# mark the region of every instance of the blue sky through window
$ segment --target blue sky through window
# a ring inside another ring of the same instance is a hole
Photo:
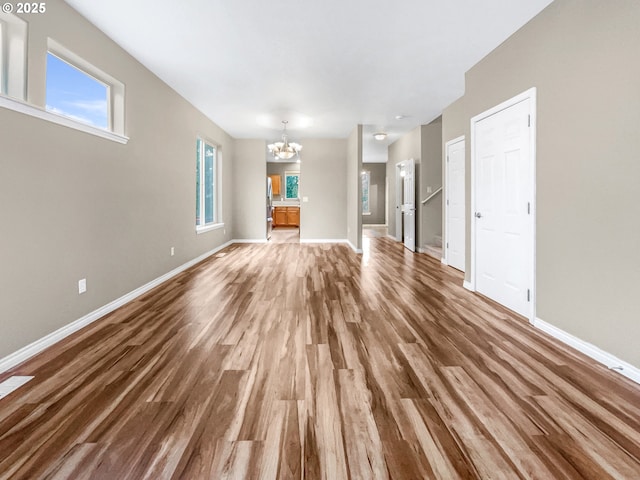
[[[109,129],[107,102],[108,90],[107,86],[97,80],[58,58],[50,52],[47,57],[46,98],[46,106],[47,110],[102,129]]]

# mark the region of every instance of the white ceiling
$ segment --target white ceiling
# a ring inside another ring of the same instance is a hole
[[[545,0],[404,0],[397,2],[386,0],[171,0],[65,0],[73,7],[231,135],[237,138],[262,138],[272,141],[280,137],[281,120],[288,119],[291,140],[302,138],[346,137],[357,123],[363,124],[367,133],[381,130],[391,133],[384,146],[418,125],[430,122],[448,105],[464,93],[464,73],[552,1]],[[365,135],[365,151],[381,147]],[[396,120],[396,115],[405,115],[406,119]]]

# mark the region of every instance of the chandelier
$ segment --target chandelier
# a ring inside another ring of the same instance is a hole
[[[268,145],[268,149],[275,157],[286,160],[290,159],[299,153],[302,148],[302,145],[295,143],[289,143],[286,128],[289,121],[283,120],[283,128],[282,141],[273,143]]]

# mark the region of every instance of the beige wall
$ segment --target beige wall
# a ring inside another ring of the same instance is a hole
[[[387,165],[388,193],[387,207],[388,211],[388,231],[390,235],[395,237],[396,221],[396,164],[402,161],[412,158],[416,161],[416,178],[419,178],[419,167],[421,152],[421,126],[414,128],[414,129],[393,143],[389,147],[389,155]],[[416,245],[419,245],[418,239],[419,232],[417,228],[416,235]]]
[[[48,0],[46,15],[24,16],[29,23],[29,101],[44,107],[46,37],[50,36],[126,85],[126,134],[131,138],[127,146],[21,114],[0,107],[0,330],[0,358],[5,356],[156,278],[231,239],[232,223],[231,177],[234,143],[228,135],[60,0]],[[195,233],[195,149],[197,136],[202,136],[219,145],[222,156],[222,193],[224,228],[200,235]],[[87,278],[88,292],[78,296],[77,283],[80,278]],[[176,248],[174,258],[169,255],[171,246]]]
[[[353,248],[358,249],[362,249],[362,220],[361,197],[361,180],[360,173],[362,169],[362,125],[357,125],[352,131],[347,140],[347,164],[346,168],[347,190],[347,238]]]
[[[363,225],[370,224],[381,225],[385,224],[386,194],[386,171],[387,167],[386,163],[363,163],[362,170],[370,171],[370,192],[369,196],[370,210],[371,214],[362,216]]]
[[[421,156],[420,179],[418,186],[418,193],[420,242],[417,246],[434,245],[437,237],[442,237],[442,193],[435,195],[427,204],[422,205],[422,201],[430,196],[442,186],[443,179],[442,172],[442,119],[439,117],[427,125],[423,125],[421,129]]]
[[[300,171],[301,179],[301,195],[308,198],[308,202],[301,202],[301,222],[300,235],[302,240],[316,239],[326,239],[343,240],[347,238],[347,182],[346,178],[347,166],[347,143],[345,139],[301,139],[300,143],[304,146]]]
[[[236,139],[235,144],[233,179],[233,238],[241,240],[266,240],[266,191],[267,167],[264,157],[266,149],[266,141],[262,140]]]
[[[640,307],[637,291],[640,284],[640,203],[638,199],[640,135],[640,57],[637,52],[640,41],[640,2],[629,0],[611,2],[572,0],[557,0],[467,73],[464,101],[466,135],[469,140],[469,118],[531,87],[537,87],[537,200],[536,225],[537,317],[639,367]],[[467,173],[469,169],[469,141],[467,141]],[[451,131],[445,114],[445,132]]]

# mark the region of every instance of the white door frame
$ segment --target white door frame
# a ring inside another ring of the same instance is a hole
[[[401,242],[404,240],[402,235],[403,223],[403,204],[404,200],[401,196],[401,184],[404,180],[400,173],[404,165],[404,161],[397,163],[395,169],[395,186],[396,190],[395,194],[396,198],[395,223],[395,230],[394,234],[396,241]]]
[[[530,98],[530,116],[531,128],[529,128],[530,142],[530,176],[532,197],[531,202],[532,239],[530,257],[531,264],[530,281],[531,288],[530,307],[528,318],[530,323],[534,324],[536,312],[536,139],[537,91],[534,87],[471,118],[470,123],[470,164],[471,186],[470,197],[471,203],[470,218],[466,221],[470,222],[471,241],[470,256],[471,256],[469,282],[465,282],[465,287],[476,292],[476,231],[474,217],[476,210],[477,173],[476,160],[476,145],[475,130],[477,123],[486,118]]]
[[[449,232],[448,211],[449,207],[447,201],[450,189],[450,185],[449,164],[447,159],[450,146],[465,140],[465,135],[460,136],[446,142],[444,152],[444,158],[445,168],[443,169],[445,178],[444,181],[445,188],[444,195],[444,209],[445,207],[444,216],[445,245],[443,248],[444,255],[442,257],[442,263],[448,266],[448,248],[446,248],[446,242],[448,242],[449,236]],[[463,188],[466,190],[466,180]],[[465,224],[466,222],[466,214],[465,216]],[[466,172],[465,177],[466,179]]]

